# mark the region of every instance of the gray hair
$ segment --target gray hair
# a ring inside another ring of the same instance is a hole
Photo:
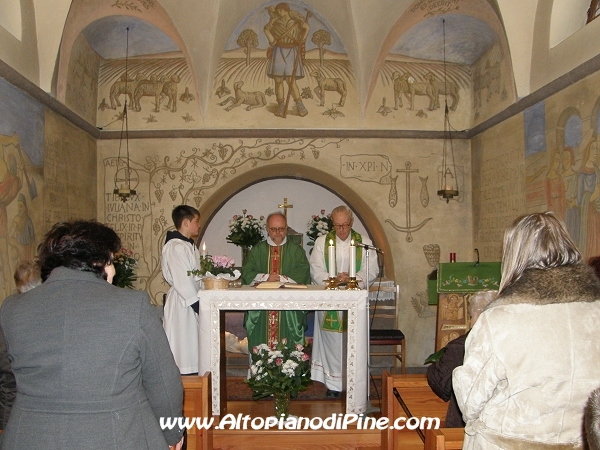
[[[527,214],[517,218],[505,232],[503,246],[502,269],[502,277],[499,289],[500,293],[520,278],[525,270],[534,268],[544,270],[582,262],[582,255],[569,235],[564,225],[553,212]]]
[[[353,214],[352,210],[345,205],[341,205],[336,207],[332,210],[331,215],[332,216],[335,214],[344,213],[348,215],[350,221],[354,220],[353,219]]]

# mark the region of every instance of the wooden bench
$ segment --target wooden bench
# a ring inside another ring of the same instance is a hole
[[[464,434],[464,428],[442,428],[435,430],[436,429],[425,430],[425,450],[459,450],[463,448]]]
[[[211,377],[209,372],[202,376],[182,376],[184,391],[183,413],[185,417],[212,417],[212,405],[210,404],[211,394]],[[187,450],[209,450],[213,448],[212,437],[212,429],[207,430],[205,429],[199,430],[196,426],[187,431]]]
[[[382,374],[382,401],[381,405],[382,415],[389,419],[389,424],[393,425],[395,420],[401,417],[409,418],[414,416],[419,418],[423,417],[440,418],[440,428],[444,423],[448,404],[439,398],[429,387],[425,374],[404,374],[392,375],[385,371]],[[395,450],[401,448],[405,450],[416,449],[423,450],[425,437],[422,430],[393,430],[388,428],[382,431],[382,450]]]

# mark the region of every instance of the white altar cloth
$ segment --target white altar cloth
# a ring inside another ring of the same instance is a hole
[[[346,368],[346,412],[359,414],[367,411],[368,381],[368,311],[367,300],[368,292],[364,290],[325,290],[323,286],[309,286],[305,289],[283,288],[270,290],[245,287],[223,290],[202,290],[197,293],[200,301],[199,322],[199,373],[212,372],[212,415],[220,415],[221,411],[220,397],[221,371],[220,312],[227,310],[346,310],[348,317]]]

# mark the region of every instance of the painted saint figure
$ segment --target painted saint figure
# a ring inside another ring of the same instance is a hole
[[[22,185],[22,169],[19,165],[15,154],[10,151],[19,147],[19,136],[15,133],[10,136],[0,134],[0,267],[0,286],[2,278],[6,287],[12,277],[11,262],[9,256],[9,221],[7,209],[20,192]]]
[[[298,12],[290,10],[287,3],[282,2],[268,9],[271,19],[264,29],[265,34],[268,39],[270,45],[267,55],[268,60],[267,75],[275,80],[275,92],[278,105],[275,115],[283,118],[287,114],[284,81],[288,84],[288,97],[291,95],[296,103],[297,111],[300,116],[305,116],[309,113],[302,102],[296,80],[304,77],[303,63],[304,45],[310,30],[308,23]]]
[[[566,208],[564,220],[569,233],[575,243],[579,243],[580,223],[580,218],[579,207],[577,203],[578,175],[574,168],[575,166],[575,156],[572,147],[565,147],[563,151],[563,162],[564,170],[561,175],[564,184]]]
[[[550,167],[546,176],[546,191],[547,207],[549,211],[554,211],[563,221],[565,218],[566,206],[565,189],[562,177],[561,176],[561,165],[562,161],[560,151],[558,149],[552,154]]]
[[[34,244],[35,238],[35,232],[33,222],[28,213],[26,198],[21,192],[18,196],[18,214],[13,218],[9,232],[9,244],[17,253],[18,259],[23,260],[33,259],[35,250]]]
[[[595,201],[598,196],[595,192],[597,189],[597,169],[598,147],[596,139],[593,139],[586,147],[583,154],[582,164],[580,169],[578,183],[578,200],[581,210],[580,235],[579,247],[584,255],[594,255],[598,254],[597,241],[597,233],[600,229],[600,213],[595,205]]]

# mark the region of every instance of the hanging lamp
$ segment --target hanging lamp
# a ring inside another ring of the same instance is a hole
[[[458,181],[456,175],[456,170],[449,118],[449,110],[447,102],[447,91],[446,50],[445,19],[442,19],[443,33],[443,56],[444,78],[444,101],[445,105],[444,112],[443,152],[443,157],[440,181],[440,189],[436,192],[440,198],[445,199],[447,203],[459,194],[458,187]],[[450,152],[452,160],[452,164],[448,165],[448,152]]]
[[[131,197],[136,195],[136,190],[132,188],[131,184],[132,178],[132,171],[130,167],[128,132],[128,116],[127,107],[128,85],[129,78],[128,73],[128,43],[129,27],[126,28],[126,48],[125,71],[125,98],[122,116],[122,125],[119,146],[119,150],[117,162],[117,170],[115,174],[113,194],[117,195],[121,201],[125,202]],[[123,145],[123,141],[125,141],[125,151],[126,157],[122,159],[121,152]]]

